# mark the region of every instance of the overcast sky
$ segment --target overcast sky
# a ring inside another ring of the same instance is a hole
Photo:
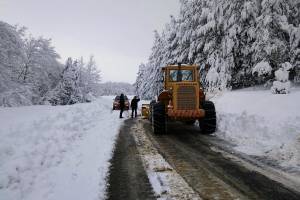
[[[0,19],[12,25],[19,24],[28,27],[30,33],[37,37],[41,35],[47,38],[52,38],[53,44],[60,55],[61,55],[63,63],[68,56],[76,58],[82,56],[87,60],[92,53],[95,57],[96,61],[102,72],[103,81],[122,81],[134,83],[139,64],[146,61],[149,55],[153,42],[153,30],[161,31],[167,21],[168,23],[171,15],[178,16],[179,8],[179,0],[0,0]]]

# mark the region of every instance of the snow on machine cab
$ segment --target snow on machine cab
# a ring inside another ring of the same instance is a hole
[[[163,78],[163,91],[158,96],[157,101],[151,103],[149,107],[150,115],[149,113],[149,118],[152,124],[153,130],[155,134],[162,134],[166,132],[166,124],[168,120],[182,121],[188,124],[193,124],[197,120],[199,121],[199,125],[202,133],[210,134],[216,131],[216,115],[214,103],[205,99],[205,95],[202,87],[200,83],[199,66],[195,65],[183,65],[179,64],[177,65],[169,65],[162,68]]]

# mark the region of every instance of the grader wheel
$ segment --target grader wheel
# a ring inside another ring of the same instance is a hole
[[[166,122],[165,109],[165,105],[163,103],[159,102],[154,104],[153,103],[152,114],[152,125],[154,133],[155,134],[165,134],[166,130]]]
[[[205,111],[205,116],[204,118],[199,120],[199,123],[201,131],[204,134],[211,134],[215,132],[216,130],[216,113],[214,103],[210,101],[205,101],[203,104],[203,108]]]

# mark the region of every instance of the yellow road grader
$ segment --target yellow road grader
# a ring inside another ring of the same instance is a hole
[[[142,109],[143,115],[147,115],[151,123],[155,134],[162,134],[166,133],[167,121],[182,121],[188,124],[194,124],[198,119],[201,132],[205,134],[210,134],[216,131],[216,114],[213,102],[206,100],[204,92],[200,82],[199,72],[200,68],[196,65],[183,65],[179,64],[177,65],[169,65],[162,68],[163,78],[163,91],[158,96],[156,101],[152,101],[149,105],[143,105]]]

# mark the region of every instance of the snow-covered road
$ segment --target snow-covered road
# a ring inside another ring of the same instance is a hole
[[[67,106],[33,106],[14,108],[0,108],[0,199],[19,200],[30,200],[41,199],[45,200],[70,199],[105,199],[106,179],[109,166],[109,161],[112,155],[115,139],[118,133],[119,125],[123,121],[118,118],[118,112],[111,112],[112,102],[111,97],[103,97],[92,103]]]
[[[112,97],[102,97],[94,102],[69,106],[28,106],[16,108],[0,108],[0,199],[19,200],[32,200],[41,199],[45,200],[68,199],[105,199],[106,179],[115,142],[122,121],[118,117],[118,112],[112,112]],[[299,176],[300,168],[300,92],[299,88],[286,95],[274,95],[266,90],[242,90],[230,92],[226,92],[212,99],[216,105],[218,124],[217,136],[234,144],[236,150],[251,155],[269,158],[277,162],[283,167]],[[124,113],[127,118],[129,113]]]

